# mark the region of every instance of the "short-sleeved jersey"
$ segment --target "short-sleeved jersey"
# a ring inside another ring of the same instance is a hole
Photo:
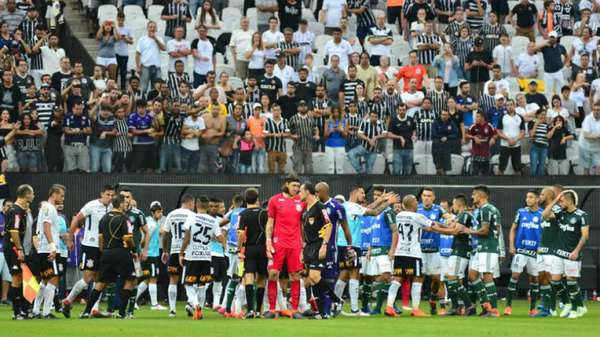
[[[303,234],[303,239],[306,244],[320,243],[325,237],[325,231],[332,225],[328,215],[326,206],[319,201],[318,201],[310,207],[307,207],[302,216]]]
[[[267,212],[264,208],[248,208],[241,212],[239,218],[239,229],[244,231],[246,236],[246,241],[244,246],[263,246],[266,244],[265,229],[268,219]]]
[[[453,255],[465,258],[469,258],[471,250],[471,246],[469,236],[468,234],[462,234],[462,233],[455,236],[452,245],[452,255]],[[469,212],[463,212],[457,215],[456,222],[468,228],[473,228],[474,224],[473,217]]]
[[[132,247],[127,247],[126,242],[127,237],[132,235],[133,227],[127,215],[123,213],[114,211],[110,211],[101,218],[99,222],[99,233],[103,238],[103,249],[114,249],[118,248],[129,249]]]
[[[337,251],[337,240],[338,235],[345,235],[339,232],[339,227],[346,219],[346,213],[344,207],[338,202],[331,198],[323,204],[326,206],[328,215],[332,225],[331,234],[328,244],[328,251],[333,252]]]
[[[301,227],[301,216],[304,211],[305,205],[298,196],[291,198],[287,197],[282,192],[270,198],[268,205],[268,217],[274,219],[273,239],[273,243],[277,245],[289,248],[302,248]]]
[[[102,217],[112,210],[112,206],[110,203],[107,205],[105,205],[97,199],[91,201],[84,205],[80,212],[85,218],[84,227],[84,235],[81,244],[85,246],[94,247],[98,247],[99,222]]]
[[[163,232],[170,232],[171,234],[170,254],[176,254],[180,252],[181,247],[183,240],[185,230],[184,229],[184,224],[189,221],[195,217],[195,213],[188,209],[184,208],[180,208],[172,211],[168,214],[165,220],[162,225]]]
[[[433,223],[431,220],[422,214],[408,211],[402,211],[396,215],[396,228],[398,232],[398,241],[395,252],[395,256],[404,256],[408,257],[421,258],[422,256],[420,240],[422,228],[431,227]]]
[[[228,212],[225,216],[229,221],[227,236],[227,240],[228,246],[233,247],[237,247],[238,243],[237,236],[237,232],[239,224],[239,219],[240,213],[242,213],[246,208],[236,208]]]
[[[68,250],[66,243],[63,239],[64,235],[68,233],[69,229],[67,225],[66,220],[63,216],[59,215],[59,236],[60,238],[58,246],[58,252],[61,257],[67,258],[69,253]]]
[[[137,208],[132,208],[126,212],[133,227],[133,240],[135,247],[136,252],[141,252],[141,248],[142,234],[141,228],[146,225],[146,218],[143,212]]]
[[[452,246],[454,237],[455,236],[451,235],[440,234],[439,237],[439,252],[440,256],[444,257],[448,257],[452,255]],[[445,219],[441,218],[439,222],[443,225],[445,223]]]
[[[367,209],[364,207],[354,202],[346,201],[343,205],[345,210],[349,229],[351,234],[352,240],[352,246],[360,248],[362,244],[361,231],[361,218],[365,213]],[[339,235],[337,242],[338,246],[347,246],[348,244],[344,235]]]
[[[517,226],[515,241],[514,243],[517,253],[534,257],[537,255],[537,251],[540,242],[542,229],[541,230],[542,214],[542,210],[538,208],[537,210],[533,211],[528,207],[520,208],[516,213],[514,222]]]
[[[52,204],[45,201],[41,203],[38,215],[36,228],[37,230],[37,235],[40,240],[40,245],[38,251],[40,253],[50,253],[51,249],[49,243],[50,240],[55,244],[57,249],[59,244],[60,236],[60,221],[56,207]],[[44,228],[44,223],[50,223],[51,233],[51,240],[47,237]]]
[[[389,249],[392,242],[392,233],[390,227],[391,226],[395,227],[395,215],[392,209],[388,207],[381,213],[373,218],[371,226],[371,238],[370,243],[373,255],[373,250],[377,249],[375,255],[379,255],[387,253],[388,248]]]
[[[221,230],[217,219],[207,214],[195,214],[195,216],[189,219],[189,221],[184,224],[184,229],[190,232],[190,242],[185,252],[185,260],[190,261],[211,261],[211,254],[210,243],[212,238],[221,235]]]
[[[440,234],[438,233],[430,232],[422,233],[421,242],[421,248],[423,252],[439,252]],[[426,208],[422,204],[418,204],[417,213],[422,214],[426,217],[432,221],[436,222],[440,222],[445,211],[438,204],[433,204],[430,208]]]
[[[542,232],[540,242],[538,249],[538,254],[554,254],[555,246],[557,242],[559,229],[557,218],[553,217],[554,218],[546,219],[542,220],[541,224]],[[555,204],[551,211],[555,214],[561,213],[561,207]]]
[[[556,245],[555,255],[564,258],[568,258],[571,253],[577,246],[581,238],[581,229],[584,227],[589,226],[590,222],[588,214],[584,211],[580,209],[577,209],[571,213],[564,210],[560,211],[556,216],[559,225],[558,238]],[[581,252],[577,259],[581,261]]]
[[[218,241],[214,238],[211,241],[210,246],[211,252],[211,256],[222,257],[226,256],[225,255],[224,246]],[[219,227],[222,220],[222,216],[216,215],[212,217],[214,217],[219,225]]]
[[[499,234],[498,230],[501,219],[500,213],[498,209],[490,203],[487,203],[478,209],[476,219],[480,227],[487,222],[489,225],[489,233],[486,235],[479,235],[477,241],[478,241],[477,248],[477,252],[494,253],[499,253]]]
[[[146,217],[146,222],[148,231],[147,231],[146,235],[149,235],[148,248],[148,257],[156,257],[160,256],[160,234],[161,222],[163,222],[164,218],[156,220],[151,216]]]
[[[13,249],[14,245],[11,236],[10,232],[18,232],[20,241],[23,248],[26,227],[27,229],[27,211],[16,204],[13,204],[8,210],[5,217],[4,247],[2,248],[5,252]]]

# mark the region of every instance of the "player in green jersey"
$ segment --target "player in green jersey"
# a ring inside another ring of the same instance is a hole
[[[479,223],[477,229],[472,228],[463,230],[465,233],[477,237],[478,242],[476,252],[471,261],[469,276],[469,280],[470,284],[479,295],[479,299],[485,311],[484,316],[493,317],[499,317],[499,313],[497,307],[497,289],[494,280],[494,274],[499,268],[499,234],[501,217],[498,209],[493,205],[489,203],[489,198],[490,192],[488,187],[484,185],[478,185],[473,188],[472,195],[474,206],[477,207],[475,220]],[[483,283],[481,282],[480,275],[482,275]]]
[[[566,279],[567,287],[570,297],[570,303],[566,303],[560,317],[577,318],[581,317],[588,311],[583,304],[582,294],[578,284],[581,270],[581,259],[583,247],[589,238],[589,225],[590,221],[587,213],[577,207],[577,196],[575,192],[571,190],[567,190],[560,193],[546,208],[543,213],[544,219],[556,219],[558,224],[558,233],[554,248],[554,253],[555,257],[552,262],[551,270],[552,278],[552,288],[558,288],[563,275]],[[559,204],[561,209],[557,212],[553,211],[555,204]]]

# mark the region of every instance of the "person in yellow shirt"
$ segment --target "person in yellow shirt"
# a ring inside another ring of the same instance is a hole
[[[209,92],[209,93],[210,102],[207,107],[207,111],[212,111],[212,106],[214,105],[218,106],[219,111],[219,115],[223,116],[227,116],[228,112],[227,108],[225,104],[218,101],[219,95],[219,90],[215,88],[211,88]]]
[[[367,91],[367,95],[369,99],[373,99],[373,92],[377,84],[377,72],[375,68],[370,65],[370,57],[368,53],[364,52],[360,56],[360,61],[357,67],[357,78],[361,80],[365,83]]]

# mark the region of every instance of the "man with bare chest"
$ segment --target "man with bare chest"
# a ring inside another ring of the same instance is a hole
[[[202,116],[204,120],[206,128],[201,137],[200,144],[201,149],[200,154],[200,173],[217,173],[217,167],[216,162],[219,156],[218,147],[222,140],[225,134],[226,122],[226,117],[221,115],[220,114],[219,105],[212,105],[208,111]]]

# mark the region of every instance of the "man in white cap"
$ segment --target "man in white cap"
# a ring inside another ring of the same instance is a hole
[[[558,43],[558,34],[555,30],[549,33],[549,39],[542,42],[535,46],[535,51],[541,51],[544,62],[544,71],[545,93],[549,97],[556,94],[560,94],[560,90],[563,83],[563,74],[562,72],[564,65],[568,63],[569,58],[565,47]]]

